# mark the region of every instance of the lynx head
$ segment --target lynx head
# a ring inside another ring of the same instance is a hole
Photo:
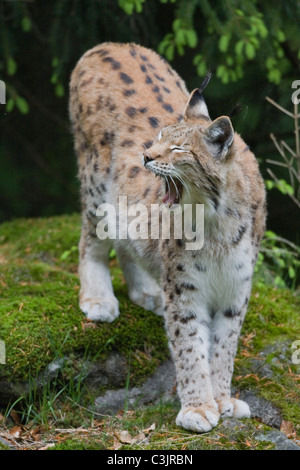
[[[223,116],[211,121],[202,93],[210,78],[208,76],[199,89],[194,89],[189,98],[184,113],[183,121],[177,124],[166,127],[160,131],[153,144],[143,155],[143,160],[145,167],[165,180],[166,192],[163,202],[170,206],[176,203],[208,202],[213,207],[217,206],[223,179],[224,167],[230,159],[231,149],[234,138],[234,131],[229,117]]]

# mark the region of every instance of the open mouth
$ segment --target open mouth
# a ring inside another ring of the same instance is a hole
[[[165,187],[166,193],[163,199],[163,202],[170,207],[174,204],[179,202],[181,198],[182,194],[183,186],[182,184],[176,177],[164,174],[163,176],[165,180]]]
[[[170,207],[174,204],[179,203],[182,196],[183,191],[183,187],[187,188],[185,183],[180,174],[178,174],[178,170],[173,172],[163,169],[159,169],[155,166],[151,165],[151,161],[144,164],[146,168],[154,173],[156,177],[164,178],[165,182],[165,194],[163,198],[163,203]],[[176,173],[176,176],[173,174]]]

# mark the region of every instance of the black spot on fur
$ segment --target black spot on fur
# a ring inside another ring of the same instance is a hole
[[[184,267],[180,264],[179,263],[176,267],[177,270],[182,272],[183,270],[184,272]]]
[[[124,140],[123,142],[122,140],[121,146],[124,147],[132,147],[135,143],[134,141],[130,140]]]
[[[175,336],[178,337],[180,333],[180,329],[178,327],[175,331]]]
[[[140,68],[142,72],[146,72],[147,70],[146,66],[145,65],[141,65]]]
[[[215,210],[216,212],[219,206],[219,201],[216,197],[212,197],[211,200],[213,204]]]
[[[135,178],[137,175],[141,170],[141,168],[137,166],[135,166],[131,168],[129,174],[129,178]]]
[[[116,70],[120,69],[121,65],[120,62],[116,61],[116,60],[109,56],[110,57],[105,57],[101,60],[104,62],[109,62],[114,70]]]
[[[125,110],[126,114],[130,117],[134,117],[137,111],[138,110],[134,107],[127,107]]]
[[[112,132],[106,131],[105,130],[104,135],[102,140],[101,138],[100,145],[104,146],[108,144],[113,142],[114,137],[114,133]]]
[[[79,86],[82,87],[83,87],[90,83],[94,78],[94,76],[93,76],[88,79],[82,81]]]
[[[165,103],[162,105],[164,109],[168,112],[173,113],[174,111],[173,107],[169,104]]]
[[[143,145],[146,149],[150,148],[152,146],[153,142],[154,141],[146,141],[148,142],[144,142]]]
[[[239,227],[237,236],[234,239],[233,237],[232,243],[233,245],[237,245],[241,240],[246,231],[247,227],[246,225],[243,225]]]
[[[163,86],[163,90],[167,93],[170,94],[171,92],[167,87]]]
[[[192,332],[187,336],[191,337],[196,335],[197,334],[197,330],[196,330]]]
[[[156,74],[153,75],[160,81],[163,82],[165,81],[164,77],[162,77]]]
[[[147,112],[148,110],[148,108],[144,107],[143,108],[139,108],[139,112],[143,114]]]
[[[144,55],[140,55],[140,57],[143,61],[147,62],[145,61],[148,61],[148,58]]]
[[[187,323],[191,320],[195,319],[196,318],[196,314],[193,312],[191,311],[189,312],[185,315],[181,317],[180,321],[182,324],[186,324]]]
[[[202,272],[206,272],[207,270],[208,269],[204,266],[200,264],[196,263],[195,262],[195,266],[198,271]]]
[[[106,50],[102,49],[98,49],[94,51],[93,51],[87,55],[86,56],[86,57],[90,57],[94,55],[100,55],[101,57],[106,55],[110,53]]]
[[[132,89],[128,89],[123,91],[123,95],[127,97],[132,96],[134,94],[136,94],[136,90]]]
[[[175,287],[175,292],[178,296],[179,295],[181,294],[181,290],[177,284]]]
[[[222,314],[227,318],[232,318],[236,316],[239,316],[241,312],[234,309],[228,309]]]
[[[123,82],[127,84],[135,83],[134,82],[134,80],[127,74],[123,72],[120,72],[120,77]]]
[[[146,84],[152,84],[153,82],[150,76],[148,74],[146,77]]]
[[[146,197],[149,193],[151,189],[151,188],[148,187],[144,192],[143,194],[143,198],[147,198]]]
[[[159,120],[155,117],[150,117],[148,118],[150,125],[154,128],[155,128],[159,127]]]
[[[156,84],[152,89],[153,92],[158,93],[160,92],[160,89]]]
[[[182,283],[181,286],[181,288],[184,288],[188,290],[196,290],[196,288],[193,284],[189,283]]]

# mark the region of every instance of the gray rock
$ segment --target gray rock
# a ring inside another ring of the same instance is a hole
[[[5,439],[1,437],[0,438],[0,443],[8,449],[1,449],[1,448],[0,446],[0,450],[16,450],[16,447],[11,443]]]
[[[155,373],[140,387],[136,387],[129,389],[109,390],[102,396],[96,398],[93,409],[98,413],[103,414],[115,414],[118,410],[137,405],[144,405],[148,403],[154,403],[160,400],[165,401],[174,400],[175,372],[174,366],[171,361],[167,361],[158,367]]]
[[[19,398],[23,396],[27,396],[29,388],[27,383],[22,382],[14,383],[10,382],[6,379],[0,379],[0,405],[5,406],[6,406],[10,403],[11,404],[17,400]]]
[[[300,450],[300,447],[296,444],[288,439],[284,434],[279,431],[275,430],[274,431],[272,430],[273,431],[268,431],[263,434],[259,435],[256,436],[256,439],[260,441],[269,442],[275,444],[275,450]]]
[[[39,375],[38,382],[39,386],[42,386],[50,381],[51,381],[57,378],[59,374],[62,370],[64,366],[65,362],[65,358],[60,358],[53,361],[48,365],[43,373]]]
[[[86,373],[86,383],[89,388],[97,389],[101,386],[120,387],[126,380],[128,372],[128,366],[125,358],[117,352],[112,352],[108,358],[104,361],[92,363],[85,363]]]
[[[258,418],[265,424],[279,429],[281,424],[282,419],[280,410],[277,407],[267,400],[257,395],[251,390],[247,391],[242,391],[239,396],[239,398],[247,402],[250,408],[251,412],[251,417]]]

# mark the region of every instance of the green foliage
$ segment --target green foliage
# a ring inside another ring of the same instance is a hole
[[[293,243],[277,235],[272,231],[268,230],[265,234],[255,269],[255,273],[259,275],[262,283],[271,282],[277,287],[282,288],[289,288],[294,289],[298,286],[300,275],[300,247]]]
[[[284,16],[281,10],[267,4],[241,0],[237,2],[233,0],[223,1],[211,4],[206,0],[195,0],[187,2],[186,0],[177,0],[175,14],[176,18],[173,22],[173,33],[167,33],[160,44],[159,49],[168,59],[172,61],[176,49],[181,56],[184,52],[185,47],[196,47],[198,41],[201,45],[201,52],[195,55],[194,60],[198,74],[203,77],[209,68],[215,68],[217,77],[225,84],[243,78],[245,67],[248,63],[257,60],[263,72],[271,83],[279,84],[283,74],[289,67],[285,52],[287,48],[292,48],[294,56],[297,52],[297,47],[294,41],[290,41],[285,33],[288,24],[294,21],[291,9],[293,7],[293,14],[300,17],[300,6],[289,1]],[[204,20],[200,27],[200,16]]]
[[[119,0],[118,2],[120,7],[124,10],[126,14],[131,15],[132,15],[135,10],[137,13],[141,13],[143,9],[143,3],[147,0]]]
[[[272,180],[265,180],[266,188],[269,190],[275,188],[280,191],[283,195],[294,195],[294,190],[292,186],[283,179],[280,179],[276,181]]]

